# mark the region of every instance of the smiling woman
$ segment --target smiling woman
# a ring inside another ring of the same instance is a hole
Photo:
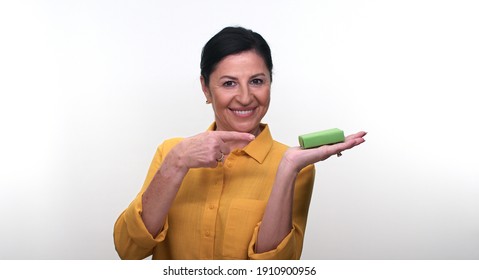
[[[209,85],[206,84],[205,78],[201,77],[202,87],[208,103],[212,103],[215,114],[216,126],[217,130],[248,132],[256,136],[260,133],[259,123],[265,115],[268,109],[270,101],[270,90],[271,86],[270,71],[266,66],[263,59],[255,51],[251,50],[237,54],[228,56],[219,63],[209,79]]]
[[[227,27],[210,39],[203,49],[201,64],[201,86],[208,103],[212,104],[215,120],[208,130],[192,137],[168,139],[159,146],[152,162],[142,189],[130,205],[120,216],[115,224],[114,239],[117,252],[123,259],[141,259],[152,255],[153,259],[298,259],[301,255],[308,211],[314,180],[314,163],[363,143],[364,131],[348,136],[342,143],[305,150],[298,147],[290,147],[273,140],[268,125],[260,123],[269,109],[272,74],[272,61],[269,46],[258,33],[239,27]]]

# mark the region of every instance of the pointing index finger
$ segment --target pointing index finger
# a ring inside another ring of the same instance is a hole
[[[230,141],[247,141],[249,142],[255,139],[255,137],[253,134],[240,132],[232,131],[215,131],[214,133],[225,142]]]

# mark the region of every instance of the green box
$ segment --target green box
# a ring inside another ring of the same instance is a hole
[[[301,148],[305,149],[318,147],[323,145],[339,143],[345,140],[344,132],[336,127],[331,129],[326,130],[305,134],[299,136],[299,141]]]

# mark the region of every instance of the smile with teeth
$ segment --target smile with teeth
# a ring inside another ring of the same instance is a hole
[[[230,109],[235,115],[242,116],[248,116],[252,114],[253,114],[254,109],[243,110],[231,109]]]

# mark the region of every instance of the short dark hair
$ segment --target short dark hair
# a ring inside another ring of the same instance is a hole
[[[218,63],[224,58],[229,55],[237,54],[245,51],[254,50],[262,57],[270,73],[270,77],[272,81],[272,70],[273,66],[270,47],[261,35],[251,30],[240,27],[226,27],[211,38],[205,45],[202,50],[200,68],[201,66],[201,75],[204,79],[206,85],[208,85],[210,76],[215,69]]]

